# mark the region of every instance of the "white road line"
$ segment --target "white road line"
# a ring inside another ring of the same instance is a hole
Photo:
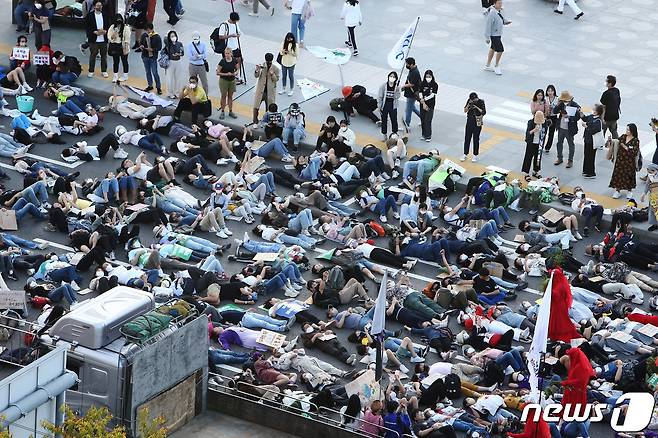
[[[525,103],[514,101],[508,100],[504,102],[503,101],[502,106],[514,109],[525,114],[523,115],[528,117],[531,115],[529,103]]]
[[[526,114],[504,108],[496,108],[487,114],[492,114],[500,115],[516,120],[523,122],[527,127],[527,121],[530,117],[530,114]]]
[[[243,371],[240,369],[229,365],[223,364],[216,364],[215,366],[237,374],[237,373],[241,373]]]
[[[516,121],[510,120],[504,117],[499,117],[494,115],[486,114],[485,124],[493,123],[496,124],[522,131],[526,129],[527,125],[527,122]]]
[[[10,165],[0,162],[0,167],[1,167],[12,170],[16,170],[15,166]]]
[[[38,243],[43,243],[47,244],[52,247],[64,250],[65,251],[72,252],[76,252],[74,248],[54,242],[39,238],[35,238],[34,241]]]
[[[41,161],[42,161],[66,168],[72,169],[76,168],[81,165],[85,161],[77,161],[74,163],[69,163],[52,159],[29,153],[27,153],[24,155]]]

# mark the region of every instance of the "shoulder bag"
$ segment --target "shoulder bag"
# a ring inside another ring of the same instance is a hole
[[[209,72],[209,65],[207,61],[207,60],[204,59],[204,67],[206,72]],[[193,42],[192,44],[196,52],[200,55],[201,53],[198,49],[197,45]]]

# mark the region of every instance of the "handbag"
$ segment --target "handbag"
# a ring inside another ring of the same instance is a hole
[[[592,136],[593,138],[593,148],[596,149],[604,149],[605,147],[606,142],[605,137],[603,133],[603,124],[601,120],[599,118],[600,127],[599,131]]]
[[[283,56],[280,51],[277,56],[276,61],[279,64],[283,63],[282,62],[282,56]]]
[[[113,56],[119,56],[123,55],[123,47],[122,43],[114,43],[110,42],[108,46],[108,55]]]
[[[158,64],[161,68],[167,70],[170,65],[171,62],[169,57],[167,53],[163,50],[159,52],[159,55],[157,61]]]

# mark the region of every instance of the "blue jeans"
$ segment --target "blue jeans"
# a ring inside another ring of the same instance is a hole
[[[271,140],[264,144],[258,149],[257,154],[260,157],[267,157],[274,151],[278,155],[282,157],[290,155],[288,151],[281,139],[277,137]]]
[[[302,278],[301,272],[298,267],[295,263],[287,263],[282,269],[280,273],[292,282],[299,282]]]
[[[496,358],[495,361],[503,370],[510,366],[516,371],[520,371],[524,369],[524,365],[523,359],[518,349],[513,349],[504,353]]]
[[[77,296],[75,292],[69,284],[63,284],[57,288],[52,290],[48,293],[48,297],[52,302],[58,303],[65,299],[70,305],[77,302]]]
[[[197,251],[205,253],[209,253],[216,250],[220,247],[216,243],[196,236],[185,236],[184,243],[178,243],[184,246],[195,251]]]
[[[260,314],[253,312],[245,312],[244,316],[242,317],[241,324],[244,327],[252,329],[264,329],[276,332],[285,332],[287,327],[287,320],[280,320],[272,318],[266,315]]]
[[[34,217],[42,219],[46,217],[33,203],[29,203],[26,199],[20,198],[14,205],[12,208],[15,212],[17,222],[20,222],[23,218],[29,214]]]
[[[261,174],[259,178],[255,183],[250,185],[250,190],[254,190],[261,184],[265,184],[267,193],[271,193],[275,192],[276,186],[274,181],[274,177],[271,171],[264,174]]]
[[[314,157],[309,160],[308,164],[300,173],[300,178],[309,181],[313,181],[318,179],[320,166],[322,161],[321,157]]]
[[[488,437],[489,435],[487,431],[483,428],[475,426],[471,423],[457,419],[455,419],[452,425],[455,431],[464,432],[468,433],[472,431],[477,431],[481,436]]]
[[[175,204],[169,200],[159,197],[156,200],[156,206],[162,209],[165,213],[169,214],[170,213],[175,212],[179,213],[183,215],[190,214],[197,215],[201,212],[188,206],[182,207]]]
[[[0,240],[5,246],[10,247],[17,247],[27,249],[35,249],[39,246],[35,242],[28,240],[23,239],[17,236],[7,233],[0,233]]]
[[[298,236],[290,236],[284,233],[283,233],[278,236],[278,240],[285,244],[292,245],[298,245],[305,249],[310,249],[317,241],[311,237],[306,236],[300,233]]]
[[[70,283],[71,281],[75,281],[77,284],[81,283],[82,279],[78,274],[74,266],[71,265],[64,268],[56,269],[49,272],[47,276],[50,280],[57,283],[64,282]]]
[[[58,115],[74,115],[79,113],[84,112],[81,108],[72,101],[68,99],[65,103],[58,108]]]
[[[406,98],[405,115],[405,123],[409,126],[411,122],[412,112],[415,113],[420,119],[420,113],[419,109],[416,105],[417,101],[415,97],[413,98]]]
[[[57,71],[52,74],[52,83],[58,83],[62,85],[71,85],[79,77],[75,73],[71,72],[59,72]]]
[[[297,146],[300,142],[302,140],[306,137],[304,127],[298,126],[294,128],[290,127],[284,127],[282,133],[283,143],[287,144],[291,134],[293,137],[293,144]]]
[[[307,229],[313,225],[313,219],[312,214],[310,209],[304,209],[299,212],[296,216],[290,219],[288,224],[288,228],[294,231],[300,232]]]
[[[494,219],[498,227],[506,223],[510,223],[510,218],[504,207],[501,206],[491,210],[488,215],[488,219]]]
[[[417,160],[415,161],[408,161],[404,164],[403,169],[403,179],[405,179],[412,175],[412,173],[415,173],[415,181],[421,181],[423,180],[425,169],[423,160]]]
[[[295,83],[294,78],[294,70],[295,66],[294,65],[290,67],[282,66],[282,83],[284,90],[287,84],[287,78],[291,79],[290,80],[290,89],[293,90],[294,88]]]
[[[372,211],[378,215],[382,216],[386,216],[389,210],[396,212],[398,211],[397,206],[395,199],[392,195],[389,195],[385,198],[379,200]]]
[[[516,288],[516,284],[505,281],[498,277],[492,276],[491,275],[492,280],[502,289],[500,290],[511,289]]]
[[[159,89],[161,88],[161,83],[160,78],[158,72],[158,66],[156,58],[149,58],[143,57],[142,59],[145,69],[146,76],[148,87],[153,87],[153,79],[155,79],[156,88]]]
[[[205,259],[200,268],[202,270],[208,272],[213,272],[220,273],[224,272],[223,267],[218,259],[214,256],[210,256]]]
[[[146,149],[154,152],[161,153],[164,143],[160,137],[157,133],[150,133],[138,141],[138,146],[144,149]]]
[[[250,360],[250,355],[247,353],[238,352],[234,352],[229,350],[209,350],[208,353],[209,362],[214,365],[225,364],[243,364]]]
[[[27,30],[28,26],[28,22],[26,16],[26,14],[32,9],[27,7],[23,3],[18,4],[14,11],[14,17],[18,28],[25,30]]]
[[[477,239],[485,239],[489,237],[496,236],[498,235],[498,229],[495,220],[492,219],[483,225],[481,229],[477,234]]]
[[[561,427],[561,436],[565,438],[580,437],[585,438],[589,438],[589,433],[590,421],[586,420],[585,422],[573,422],[563,423]]]
[[[302,18],[302,14],[291,14],[291,32],[295,37],[297,43],[304,41],[305,26],[305,22]]]
[[[347,182],[355,178],[361,178],[358,169],[353,165],[346,161],[339,166],[339,168],[334,171],[334,175],[340,176],[343,180],[343,181]]]
[[[119,183],[116,178],[106,179],[108,178],[102,180],[93,193],[98,197],[104,199],[106,195],[110,201],[114,198],[118,197],[119,191]]]
[[[46,184],[42,181],[38,181],[23,190],[21,197],[27,201],[39,207],[43,202],[48,202],[48,196]]]
[[[243,248],[249,251],[259,253],[275,253],[279,252],[284,245],[278,243],[258,242],[250,240],[242,243]]]
[[[118,182],[119,188],[121,190],[133,190],[137,188],[138,184],[135,177],[131,176],[125,176],[118,178]]]
[[[184,10],[183,7],[182,2],[179,0],[177,2],[176,0],[175,11],[175,12],[177,15],[181,15]]]
[[[327,209],[336,213],[340,215],[349,216],[357,213],[360,211],[346,205],[341,202],[337,201],[329,200],[328,203]]]
[[[414,204],[410,205],[408,204],[402,204],[400,211],[400,221],[405,221],[416,222],[418,219],[418,204]]]
[[[600,226],[604,211],[603,207],[600,205],[593,205],[585,207],[582,211],[581,214],[584,219],[584,227],[589,228],[593,218],[595,226]]]

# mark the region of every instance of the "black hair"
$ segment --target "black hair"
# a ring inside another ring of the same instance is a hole
[[[349,121],[345,120],[347,119],[342,119],[339,124],[343,125],[342,124],[348,125],[350,124]]]
[[[268,106],[268,111],[273,112],[274,112],[278,111],[278,107],[276,103],[270,103]]]
[[[344,421],[346,424],[355,422],[357,417],[361,410],[361,405],[360,398],[358,394],[353,394],[349,397],[346,410],[344,413],[345,419]]]
[[[288,32],[284,38],[283,47],[284,50],[296,50],[296,40],[295,36],[292,32]],[[288,42],[289,38],[292,38],[292,42]]]
[[[236,12],[231,12],[229,15],[229,19],[232,21],[239,21],[240,19],[240,17],[238,13]]]
[[[265,58],[266,62],[272,62],[274,58],[273,54],[268,52],[268,53],[265,54]]]
[[[336,123],[336,118],[333,116],[328,116],[325,123],[329,123],[331,122]]]
[[[411,57],[407,57],[405,60],[405,64],[410,65],[415,65],[416,63],[415,58]]]
[[[518,227],[520,231],[525,231],[530,222],[527,220],[523,220],[519,222]]]
[[[356,6],[359,2],[359,0],[346,0],[346,3],[348,3],[353,6]]]
[[[144,27],[145,30],[153,30],[154,28],[153,23],[151,22],[147,22]]]
[[[488,268],[482,267],[478,272],[479,275],[483,277],[486,277],[490,275],[490,272]]]
[[[479,98],[476,92],[471,92],[469,95],[469,100],[478,99],[479,99]]]
[[[390,413],[392,413],[397,410],[399,404],[398,402],[393,400],[390,400],[386,402],[386,410]]]
[[[256,235],[260,237],[262,236],[262,232],[258,227],[254,227],[252,230],[252,232]]]
[[[627,126],[634,138],[637,139],[638,137],[638,130],[636,124],[632,123],[631,123],[627,125]]]
[[[367,346],[362,344],[358,344],[356,348],[358,354],[362,356],[364,356],[369,353],[368,352]]]
[[[551,84],[548,84],[545,91],[545,96],[548,96],[548,91],[551,90],[552,90],[554,95],[557,96],[557,92],[555,86]]]
[[[534,94],[532,100],[533,102],[537,102],[538,100],[538,96],[540,93],[545,96],[547,94],[541,89],[537,89]]]
[[[610,84],[614,87],[616,84],[617,80],[615,76],[613,75],[608,75],[606,78],[606,82]]]
[[[356,336],[356,332],[352,332],[347,338],[348,342],[358,344],[360,341],[357,335]]]
[[[27,44],[28,40],[28,39],[26,35],[25,35],[22,34],[17,37],[17,43],[18,45],[23,38],[26,42]]]

